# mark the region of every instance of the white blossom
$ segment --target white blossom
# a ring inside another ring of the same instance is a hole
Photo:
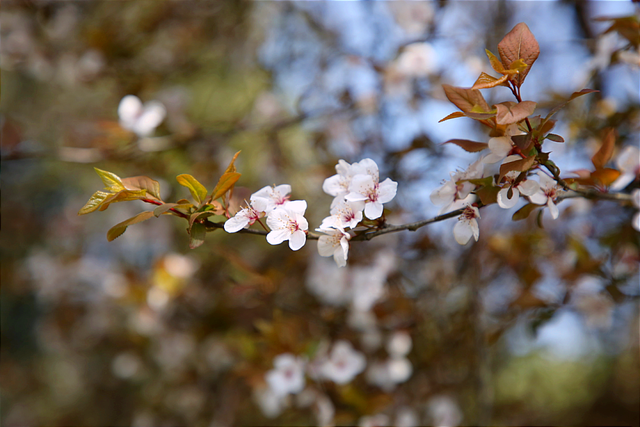
[[[478,179],[483,177],[483,172],[484,166],[481,159],[473,163],[464,171],[458,171],[451,174],[451,180],[446,182],[440,187],[432,192],[429,199],[437,206],[444,205],[440,212],[442,213],[450,209],[452,204],[457,200],[465,199],[476,186],[466,181],[470,179]]]
[[[362,210],[364,209],[364,202],[358,201],[359,202],[341,200],[332,207],[330,212],[331,216],[325,218],[319,228],[355,228],[363,218]]]
[[[255,208],[251,203],[247,208],[244,208],[237,212],[235,216],[227,220],[224,224],[224,229],[229,233],[235,233],[239,231],[244,228],[247,228],[251,225],[264,216],[264,211],[260,211]]]
[[[318,238],[318,251],[321,256],[326,257],[332,256],[339,267],[344,267],[348,258],[349,242],[351,235],[340,228],[317,228],[318,231],[326,233]]]
[[[395,197],[397,190],[397,183],[388,178],[379,184],[370,174],[360,174],[354,176],[349,187],[349,193],[345,197],[346,201],[357,202],[365,202],[364,212],[365,216],[370,219],[377,219],[382,215],[383,209],[383,203],[387,203]]]
[[[622,173],[611,185],[611,189],[616,190],[620,190],[624,188],[639,177],[640,173],[640,148],[633,146],[628,146],[619,153],[616,159],[616,164]]]
[[[271,390],[278,396],[282,397],[291,394],[296,394],[303,390],[305,383],[305,379],[304,374],[305,364],[304,360],[289,353],[283,353],[274,358],[274,369],[266,372],[265,379]]]
[[[491,153],[484,157],[482,160],[484,163],[491,164],[495,163],[507,157],[509,153],[513,147],[513,142],[509,136],[503,136],[499,137],[490,138],[488,142],[488,147]]]
[[[473,236],[476,241],[478,241],[479,235],[479,227],[477,221],[480,218],[479,209],[476,207],[468,205],[458,219],[458,223],[454,227],[453,231],[456,242],[462,245],[466,245],[471,238]]]
[[[441,395],[442,396],[436,396],[430,399],[427,406],[427,413],[432,422],[431,425],[439,427],[454,427],[459,425],[462,421],[462,413],[458,406],[450,397]]]
[[[306,201],[302,200],[288,202],[288,203],[270,212],[267,218],[267,224],[271,230],[267,235],[267,242],[272,245],[276,245],[288,240],[290,248],[295,251],[299,250],[306,243],[306,232],[308,229],[308,223],[304,216],[307,205]]]
[[[536,181],[525,179],[516,184],[514,183],[520,174],[520,172],[514,171],[509,171],[504,177],[505,181],[505,185],[499,192],[497,196],[497,203],[501,208],[508,209],[516,205],[521,194],[525,196],[531,196],[540,191],[540,186]],[[508,196],[511,190],[511,198]]]
[[[351,381],[357,375],[363,371],[366,365],[366,360],[363,354],[355,350],[348,341],[340,340],[334,344],[329,356],[320,366],[319,370],[322,377],[338,384],[345,384]]]
[[[343,200],[345,196],[349,193],[349,186],[355,170],[359,168],[355,165],[352,165],[341,159],[335,167],[337,174],[325,179],[322,188],[324,192],[334,197],[332,204],[332,208],[335,203]]]
[[[397,59],[397,69],[400,73],[410,77],[423,77],[437,71],[437,57],[434,48],[428,43],[424,42],[408,44]]]
[[[530,201],[535,204],[542,205],[546,204],[548,207],[552,218],[555,219],[559,216],[559,211],[554,202],[560,189],[555,180],[544,173],[538,170],[538,174],[540,181],[540,190],[529,197]]]
[[[143,105],[140,99],[134,95],[126,95],[120,102],[118,109],[119,122],[122,128],[133,132],[140,137],[144,137],[153,133],[156,128],[164,119],[166,115],[166,110],[163,104],[158,101],[151,101]]]
[[[266,212],[267,214],[279,207],[282,207],[289,202],[289,195],[291,191],[291,185],[286,184],[275,186],[266,186],[260,190],[251,195],[250,199],[252,206],[259,211]]]

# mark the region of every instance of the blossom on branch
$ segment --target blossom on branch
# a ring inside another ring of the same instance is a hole
[[[227,220],[224,224],[224,229],[229,233],[235,233],[239,231],[244,228],[247,228],[258,220],[264,216],[264,211],[259,210],[254,207],[252,202],[247,208],[244,208],[237,212],[235,216]]]
[[[275,209],[282,206],[289,202],[289,195],[291,192],[291,185],[285,184],[275,186],[266,186],[250,196],[251,203],[257,210],[269,213]]]
[[[455,201],[464,199],[475,189],[475,185],[467,181],[471,179],[478,179],[483,177],[484,167],[481,158],[473,163],[464,171],[458,171],[451,174],[451,180],[446,182],[439,188],[433,191],[430,196],[430,200],[436,205],[444,205],[440,212],[443,213],[451,208],[451,206]]]
[[[486,156],[481,161],[488,164],[498,163],[497,162],[507,157],[512,149],[513,147],[513,142],[509,136],[503,136],[501,137],[496,137],[489,139],[488,143],[488,147],[491,153]]]
[[[306,232],[308,229],[308,223],[304,216],[305,211],[307,207],[307,202],[302,200],[288,202],[272,211],[268,215],[267,220],[267,224],[272,231],[267,234],[267,242],[272,245],[277,245],[288,239],[289,245],[292,250],[296,251],[303,247],[306,241]]]
[[[345,197],[346,200],[352,202],[364,202],[364,213],[366,217],[373,220],[378,218],[382,215],[383,209],[382,204],[390,201],[395,197],[397,190],[397,183],[388,178],[384,181],[380,183],[371,174],[359,174],[354,176],[349,187],[349,193]]]
[[[521,194],[525,196],[532,196],[540,191],[540,186],[536,181],[525,179],[516,183],[517,179],[521,172],[513,171],[509,171],[504,177],[506,184],[498,193],[497,198],[497,202],[500,207],[504,209],[508,209],[516,205]],[[509,197],[509,193],[511,193],[511,197]]]
[[[540,189],[534,194],[529,197],[530,201],[535,204],[542,205],[546,204],[553,219],[557,219],[559,215],[559,211],[554,202],[557,197],[560,188],[554,179],[539,170],[538,175],[540,179]]]
[[[471,238],[473,236],[476,241],[478,241],[479,235],[479,228],[477,220],[480,218],[479,209],[474,206],[468,205],[458,219],[458,223],[454,227],[453,231],[456,242],[462,245],[466,245]]]
[[[321,256],[326,257],[332,256],[339,267],[345,267],[348,256],[350,234],[346,232],[341,228],[323,228],[321,227],[316,230],[325,233],[325,235],[320,236],[318,240],[318,251]]]

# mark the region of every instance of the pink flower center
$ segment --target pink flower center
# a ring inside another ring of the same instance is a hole
[[[463,212],[462,213],[459,219],[462,220],[469,221],[476,218],[477,216],[475,211],[471,206],[467,206]]]
[[[376,183],[367,193],[369,203],[370,202],[376,202],[378,199],[378,195],[379,183]]]

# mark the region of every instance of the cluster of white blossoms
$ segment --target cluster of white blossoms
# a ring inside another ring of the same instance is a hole
[[[348,255],[350,234],[345,229],[354,229],[363,219],[363,215],[372,220],[380,218],[383,212],[383,203],[387,203],[395,197],[397,190],[397,183],[388,178],[381,182],[379,180],[379,170],[377,164],[371,159],[367,158],[356,163],[350,164],[343,160],[339,160],[336,169],[337,174],[330,177],[325,180],[322,187],[324,192],[334,197],[331,205],[330,216],[324,218],[321,225],[315,230],[324,233],[318,240],[318,251],[321,256],[333,256],[336,263],[340,267],[345,266]]]
[[[456,242],[462,245],[468,244],[472,236],[477,242],[479,238],[479,228],[478,221],[480,214],[476,203],[476,196],[471,194],[477,187],[473,181],[482,179],[485,175],[485,167],[500,162],[504,165],[521,160],[522,156],[511,154],[515,146],[510,136],[517,134],[517,129],[511,126],[507,130],[506,136],[492,138],[487,142],[490,153],[474,162],[465,170],[451,173],[451,179],[432,192],[430,199],[436,205],[443,205],[440,214],[457,209],[464,209],[453,231]],[[527,197],[532,204],[546,205],[553,219],[558,218],[559,212],[555,202],[562,189],[553,178],[541,171],[537,172],[539,182],[534,180],[527,176],[523,179],[520,172],[512,170],[505,174],[500,183],[491,182],[501,188],[497,195],[497,204],[504,209],[509,209],[516,206],[521,196]]]
[[[287,184],[272,187],[268,186],[251,195],[249,205],[237,212],[235,216],[224,223],[224,230],[230,233],[234,233],[250,226],[257,221],[266,216],[266,222],[271,231],[266,236],[267,241],[272,245],[277,245],[288,240],[290,249],[296,251],[303,247],[306,242],[308,223],[304,216],[307,206],[307,202],[303,200],[289,201],[291,186]]]
[[[397,191],[397,183],[389,179],[379,182],[379,172],[377,164],[371,159],[365,159],[352,165],[341,159],[336,167],[337,174],[325,180],[322,189],[328,194],[334,196],[329,215],[316,230],[323,233],[318,239],[318,251],[321,256],[332,256],[339,267],[345,266],[348,257],[350,234],[346,229],[354,229],[363,219],[363,213],[370,221],[382,217],[383,204],[393,200]],[[266,237],[269,244],[276,245],[288,240],[290,248],[295,251],[305,245],[309,222],[303,217],[308,204],[303,200],[289,201],[291,186],[285,184],[272,187],[268,186],[251,195],[249,205],[237,212],[235,216],[225,222],[224,229],[231,234],[248,227],[265,216],[267,225],[271,230]]]
[[[273,359],[274,368],[265,373],[266,388],[257,390],[257,402],[261,407],[265,415],[271,418],[278,416],[288,404],[287,400],[290,395],[298,395],[303,401],[305,392],[314,393],[310,387],[305,390],[306,382],[305,375],[307,374],[316,381],[328,380],[339,384],[346,384],[350,382],[366,368],[366,360],[365,355],[354,349],[349,341],[340,340],[334,343],[330,352],[328,342],[321,346],[314,360],[309,364],[305,358],[296,356],[290,353],[284,353],[277,356]],[[314,395],[314,400],[322,396]],[[329,400],[328,405],[332,405]]]

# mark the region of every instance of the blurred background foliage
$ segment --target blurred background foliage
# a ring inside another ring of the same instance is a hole
[[[453,219],[412,232],[353,243],[347,269],[317,255],[314,241],[298,252],[271,246],[260,236],[210,233],[204,245],[190,252],[184,222],[166,216],[133,226],[112,244],[104,237],[111,226],[149,207],[140,202],[116,204],[106,211],[78,218],[77,211],[101,184],[92,166],[126,176],[145,175],[160,181],[166,202],[189,196],[174,177],[188,172],[211,189],[235,152],[242,149],[237,164],[245,197],[268,184],[291,183],[294,199],[307,199],[310,229],[327,215],[331,198],[320,190],[339,158],[352,162],[370,156],[381,166],[381,175],[399,182],[399,192],[387,215],[397,225],[437,214],[428,196],[453,169],[466,167],[474,157],[441,143],[452,137],[486,141],[488,135],[468,118],[436,124],[455,108],[444,98],[441,83],[469,87],[489,65],[484,56],[517,22],[525,21],[540,42],[541,54],[523,87],[523,97],[538,102],[541,109],[583,87],[601,90],[568,106],[555,130],[568,142],[551,146],[552,158],[564,172],[588,166],[606,126],[618,130],[617,150],[638,143],[638,31],[632,20],[595,20],[600,16],[637,16],[637,7],[629,2],[337,2],[5,1],[0,14],[2,90],[2,341],[0,369],[3,425],[208,425],[288,425],[345,424],[446,425],[533,424],[638,425],[640,404],[638,236],[629,223],[634,210],[605,201],[565,200],[558,220],[510,222],[510,213],[492,206],[482,211],[480,242],[463,248],[452,242]],[[345,339],[366,356],[369,369],[387,356],[385,341],[399,331],[411,335],[410,377],[386,383],[368,370],[346,385],[307,379],[307,400],[292,396],[274,411],[264,399],[265,375],[277,355],[287,352],[313,359],[326,344]],[[118,125],[117,106],[125,94],[162,102],[168,114],[152,136],[139,138]],[[485,94],[492,101],[512,100],[500,87]]]

